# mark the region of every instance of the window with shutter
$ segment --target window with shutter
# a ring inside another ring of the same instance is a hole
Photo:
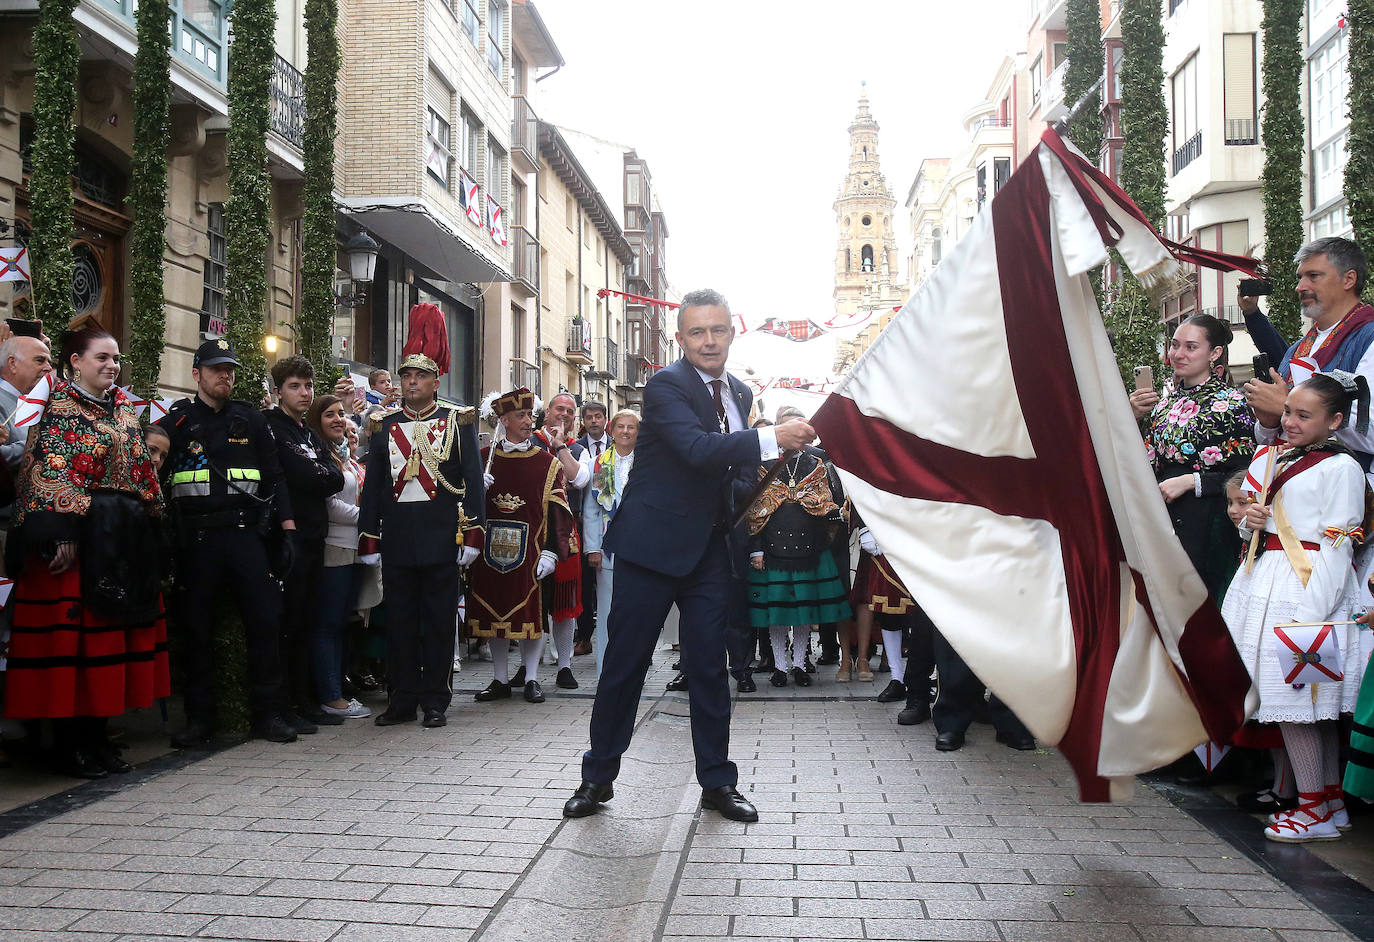
[[[1223,35],[1225,145],[1253,145],[1258,143],[1256,120],[1256,50],[1255,35],[1251,33]]]

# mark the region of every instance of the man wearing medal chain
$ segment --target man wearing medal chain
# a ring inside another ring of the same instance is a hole
[[[451,697],[450,679],[454,647],[454,624],[460,591],[460,571],[479,557],[483,545],[484,491],[473,408],[441,405],[437,400],[439,369],[432,357],[416,352],[405,357],[398,371],[403,402],[401,408],[374,420],[359,516],[359,554],[364,563],[381,556],[384,594],[387,602],[387,658],[391,695],[387,709],[375,718],[376,725],[387,726],[415,721],[417,708],[422,709],[424,727],[443,727]]]

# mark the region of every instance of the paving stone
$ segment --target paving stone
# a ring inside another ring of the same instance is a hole
[[[335,921],[324,921],[293,918],[283,919],[233,915],[217,917],[199,932],[199,936],[260,942],[326,942],[341,928],[342,923]]]
[[[213,917],[208,915],[153,912],[102,911],[88,914],[71,924],[71,929],[79,930],[132,933],[143,933],[184,937],[192,936],[212,921]],[[55,912],[58,910],[44,910],[44,912]]]
[[[871,939],[902,940],[906,942],[926,942],[930,940],[968,940],[972,942],[991,942],[1002,938],[993,922],[959,920],[864,919],[865,937]]]

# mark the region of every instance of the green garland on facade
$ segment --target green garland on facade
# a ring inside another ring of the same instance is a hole
[[[269,125],[270,85],[274,54],[275,9],[272,0],[237,0],[230,17],[234,37],[228,77],[229,126],[227,136],[227,161],[229,172],[229,194],[224,208],[227,256],[226,295],[228,334],[240,363],[233,395],[256,405],[262,399],[266,372],[264,316],[268,300],[266,264],[271,234],[269,208],[271,186],[267,168],[266,136]]]
[[[1156,228],[1161,227],[1165,213],[1165,187],[1164,144],[1168,129],[1168,113],[1164,103],[1162,59],[1164,37],[1158,0],[1123,0],[1121,19],[1123,50],[1122,76],[1122,127],[1123,139],[1121,185]],[[1131,387],[1134,366],[1157,364],[1162,333],[1158,306],[1128,272],[1112,290],[1113,299],[1104,313],[1104,321],[1113,339],[1115,355],[1124,382]],[[1125,269],[1117,255],[1118,267]]]
[[[1097,0],[1068,0],[1066,11],[1067,49],[1068,65],[1064,81],[1064,101],[1072,107],[1104,76],[1104,56],[1100,6]],[[1090,99],[1070,123],[1069,136],[1075,146],[1094,162],[1098,159],[1102,143],[1101,92],[1099,89]]]
[[[29,183],[32,232],[28,242],[31,260],[31,280],[35,312],[54,341],[73,317],[72,294],[74,267],[71,244],[74,228],[71,180],[75,167],[73,116],[77,105],[77,84],[81,53],[73,15],[78,0],[39,0],[39,16],[32,35],[35,69],[33,113],[35,128],[31,154],[32,171]]]
[[[304,77],[305,110],[303,151],[304,199],[302,281],[301,309],[297,319],[297,337],[302,352],[312,363],[322,386],[332,376],[331,341],[334,312],[333,282],[337,258],[335,210],[333,191],[338,79],[340,56],[336,32],[337,0],[307,0],[303,14],[307,33],[307,65]]]
[[[1305,151],[1305,129],[1300,93],[1303,64],[1300,29],[1305,0],[1263,0],[1262,38],[1263,44],[1262,85],[1265,102],[1262,133],[1265,161],[1261,179],[1265,226],[1265,259],[1274,288],[1268,304],[1268,316],[1282,336],[1296,340],[1301,328],[1301,314],[1296,295],[1296,274],[1293,259],[1303,242],[1302,192]]]
[[[1348,93],[1350,124],[1344,182],[1344,190],[1355,238],[1369,245],[1374,238],[1374,149],[1374,88],[1361,81],[1350,81]],[[1347,50],[1349,75],[1364,76],[1369,68],[1374,67],[1374,0],[1347,0]]]
[[[167,174],[167,152],[170,142],[170,38],[167,26],[170,14],[168,0],[140,0],[136,14],[138,44],[134,66],[134,133],[130,188],[127,206],[133,220],[131,243],[130,288],[132,304],[127,355],[128,377],[136,393],[146,398],[156,398],[166,326],[163,271],[165,241]]]

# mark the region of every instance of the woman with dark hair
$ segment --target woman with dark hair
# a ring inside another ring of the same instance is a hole
[[[107,719],[169,695],[169,677],[160,579],[162,567],[157,519],[162,513],[162,497],[134,407],[115,385],[121,366],[117,342],[105,331],[89,328],[62,335],[59,379],[53,387],[46,410],[30,435],[20,470],[7,550],[9,572],[17,572],[5,706],[6,717],[54,720],[55,761],[62,772],[86,779],[130,770],[107,735]]]
[[[1230,327],[1211,315],[1195,315],[1180,323],[1168,346],[1168,361],[1175,373],[1159,395],[1153,390],[1137,390],[1129,397],[1137,419],[1143,420],[1146,449],[1178,538],[1208,590],[1218,602],[1235,567],[1235,531],[1226,514],[1225,482],[1234,472],[1245,468],[1255,453],[1254,417],[1242,393],[1225,382],[1226,348],[1233,336]]]
[[[312,644],[314,677],[321,711],[335,716],[363,718],[371,715],[371,710],[356,700],[343,698],[342,689],[346,623],[354,608],[358,590],[357,531],[361,472],[350,453],[347,435],[350,424],[343,401],[335,395],[324,395],[315,399],[307,412],[306,423],[320,437],[344,477],[344,488],[327,498],[328,531],[325,539],[324,558]]]

